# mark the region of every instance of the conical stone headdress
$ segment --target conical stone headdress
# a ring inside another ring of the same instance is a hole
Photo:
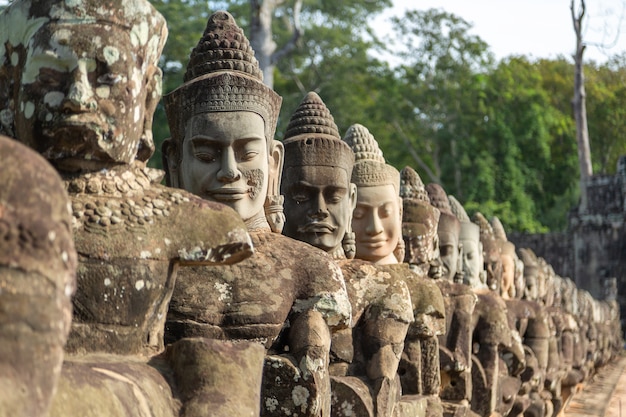
[[[354,161],[354,154],[348,145],[342,141],[332,115],[317,93],[309,92],[304,98],[292,116],[288,125],[283,142],[285,149],[285,168],[303,166],[326,166],[342,168],[348,173],[348,178],[351,177]]]
[[[262,73],[253,51],[242,29],[238,27],[232,15],[225,11],[218,11],[209,17],[206,28],[201,39],[192,52],[185,76],[185,83],[163,98],[172,136],[176,142],[181,143],[184,136],[185,127],[189,119],[195,115],[212,112],[249,111],[260,115],[265,123],[265,135],[268,142],[273,140],[282,98],[270,88],[263,84]]]
[[[498,217],[494,216],[490,221],[493,231],[495,240],[499,244],[502,254],[507,255],[514,257],[516,256],[515,251],[515,245],[507,239],[506,233],[502,224]]]
[[[491,225],[487,220],[482,213],[478,212],[473,216],[473,222],[479,226],[480,230],[480,239],[483,245],[484,253],[488,254],[493,251],[499,252],[499,247],[496,242],[493,229]],[[486,262],[489,256],[485,256]]]
[[[461,228],[460,233],[460,237],[463,238],[478,241],[480,240],[480,230],[479,226],[471,221],[464,208],[460,202],[452,195],[449,195],[448,198],[452,213],[455,215],[460,222]]]
[[[399,194],[400,182],[400,175],[397,169],[392,166],[385,163],[383,154],[376,140],[366,127],[360,124],[353,124],[347,131],[343,139],[351,148],[355,156],[355,163],[352,175],[352,182],[359,187],[386,185],[392,185]]]
[[[441,212],[438,229],[439,232],[450,232],[458,238],[460,234],[460,230],[461,226],[459,221],[452,211],[448,197],[444,189],[439,184],[433,183],[429,183],[426,187],[431,203],[435,207]]]
[[[423,183],[418,173],[410,167],[406,166],[400,173],[400,193],[403,203],[403,236],[407,238],[418,238],[423,237],[428,240],[433,239],[436,235],[440,215],[440,211],[430,204],[430,200]]]

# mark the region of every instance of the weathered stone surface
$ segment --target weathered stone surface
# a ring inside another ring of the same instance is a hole
[[[71,356],[64,362],[58,390],[51,407],[51,417],[81,416],[90,417],[124,417],[131,416],[154,417],[178,417],[181,404],[176,398],[167,380],[158,370],[164,365],[152,365],[138,357],[96,354],[82,357]]]
[[[265,349],[261,344],[250,342],[232,342],[203,338],[185,338],[169,346],[166,355],[170,364],[179,396],[185,405],[179,414],[186,417],[211,415],[217,417],[248,416],[258,416],[260,412],[261,398],[260,390],[265,354]]]
[[[59,176],[46,160],[25,146],[7,137],[0,136],[0,153],[3,157],[0,172],[0,416],[46,416],[52,398],[55,392],[63,358],[63,350],[71,320],[71,307],[70,298],[74,290],[77,259],[70,228],[69,200]]]

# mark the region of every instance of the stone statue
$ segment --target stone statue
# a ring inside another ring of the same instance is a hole
[[[451,210],[458,219],[460,223],[459,244],[462,245],[462,263],[463,283],[475,289],[483,289],[487,288],[486,281],[486,272],[484,268],[483,248],[480,239],[480,229],[478,225],[472,222],[459,201],[454,196],[450,195],[448,197],[451,208]]]
[[[399,369],[402,390],[404,395],[398,407],[398,412],[410,414],[411,407],[415,406],[420,400],[416,395],[422,396],[427,404],[427,413],[434,416],[441,412],[438,395],[440,390],[439,351],[437,336],[443,334],[445,322],[444,300],[437,286],[423,275],[411,270],[408,263],[399,263],[396,257],[398,247],[405,246],[402,234],[402,216],[400,192],[400,174],[395,168],[385,163],[383,155],[373,135],[363,125],[355,124],[350,127],[344,137],[344,141],[349,144],[355,155],[356,162],[352,174],[352,182],[357,185],[357,203],[354,211],[352,225],[356,237],[357,257],[382,265],[392,274],[405,282],[411,294],[412,310],[415,319],[404,342],[404,347]]]
[[[502,269],[500,293],[501,297],[506,300],[513,299],[516,295],[515,279],[516,275],[516,258],[515,245],[511,242],[508,241],[504,228],[498,217],[494,217],[490,220],[496,242],[500,249],[500,261],[502,265]]]
[[[451,384],[448,376],[451,367],[441,366],[452,356],[447,347],[447,334],[454,338],[459,334],[454,327],[448,334],[451,322],[455,323],[454,310],[450,308],[450,300],[443,297],[438,285],[430,277],[439,278],[442,270],[439,255],[437,228],[440,214],[439,210],[432,206],[423,182],[416,171],[407,166],[400,173],[400,196],[402,200],[402,234],[406,249],[405,264],[409,265],[412,275],[407,275],[407,281],[411,283],[412,290],[411,297],[413,301],[416,323],[407,337],[400,367],[401,380],[404,393],[410,395],[436,395],[446,400],[451,385],[456,385],[456,381]],[[431,415],[436,415],[436,408],[430,403]],[[449,404],[444,403],[442,407],[445,415]],[[471,337],[468,331],[468,357]],[[433,373],[432,368],[439,368],[437,373]],[[476,302],[473,293],[471,303]]]
[[[472,369],[474,380],[472,400],[472,409],[480,414],[484,414],[495,411],[505,415],[511,411],[516,404],[516,399],[521,383],[518,377],[525,367],[525,352],[519,333],[509,320],[506,304],[498,292],[501,287],[501,269],[500,250],[495,238],[492,226],[481,213],[477,212],[473,217],[473,221],[480,226],[480,237],[483,247],[487,279],[488,289],[477,289],[478,301],[474,315],[474,344],[480,346],[475,355],[485,376],[479,375]]]
[[[283,187],[286,220],[284,230],[286,235],[308,243],[333,255],[343,270],[353,314],[353,327],[346,331],[335,331],[332,336],[333,416],[347,416],[351,413],[364,416],[391,416],[400,393],[396,381],[397,368],[408,326],[413,320],[409,292],[404,282],[376,265],[364,261],[347,259],[344,246],[354,240],[350,235],[352,213],[356,200],[356,187],[350,180],[353,171],[354,157],[351,147],[342,142],[331,114],[319,96],[312,92],[307,94],[291,117],[285,136],[285,167]]]
[[[58,0],[17,0],[5,9],[0,18],[1,93],[0,108],[3,129],[42,154],[59,171],[70,198],[72,213],[71,226],[78,256],[77,288],[73,300],[73,321],[66,349],[71,355],[66,355],[58,390],[52,404],[51,415],[91,415],[105,416],[134,415],[176,415],[178,408],[175,391],[159,371],[169,366],[162,357],[154,356],[162,351],[165,317],[177,274],[186,264],[231,263],[244,259],[252,253],[251,243],[244,224],[234,210],[160,185],[162,174],[144,166],[153,149],[151,128],[153,112],[159,100],[161,73],[156,65],[167,34],[164,18],[146,0],[128,0],[67,2]]]
[[[441,263],[439,257],[439,242],[437,231],[440,214],[439,210],[432,206],[428,195],[421,179],[415,170],[407,166],[401,172],[401,178],[400,195],[403,201],[402,218],[403,238],[405,242],[405,256],[404,261],[423,276],[439,278],[441,274]]]
[[[437,229],[442,267],[440,278],[435,281],[445,298],[446,306],[447,330],[444,335],[440,336],[441,354],[442,389],[441,396],[456,412],[469,412],[469,406],[472,396],[472,376],[471,372],[472,362],[472,339],[473,329],[472,324],[474,312],[478,298],[469,286],[461,284],[464,274],[462,268],[462,249],[459,243],[460,237],[461,223],[454,214],[447,195],[441,185],[430,183],[425,188],[429,198],[430,204],[440,212],[440,217]]]
[[[459,268],[459,261],[462,260],[462,245],[459,245],[460,223],[456,216],[452,213],[448,197],[443,188],[439,184],[429,183],[426,187],[431,203],[435,207],[441,212],[438,225],[439,251],[443,269],[442,279],[452,282],[463,282],[463,273],[462,268]],[[457,272],[460,279],[456,278]]]
[[[68,197],[58,174],[40,155],[8,137],[0,136],[0,154],[4,156],[0,169],[0,295],[0,416],[47,416],[52,399],[55,393],[63,359],[63,350],[71,323],[71,296],[74,292],[77,257],[70,229],[71,219]]]
[[[529,402],[523,414],[530,416],[551,416],[553,411],[550,392],[544,392],[544,383],[548,365],[550,338],[551,334],[548,315],[543,303],[533,300],[521,300],[522,294],[517,294],[515,286],[515,272],[517,254],[513,243],[508,241],[504,228],[498,217],[493,217],[490,222],[493,230],[496,243],[501,248],[502,274],[501,295],[506,304],[510,325],[518,331],[525,349],[526,367],[521,375],[522,387],[518,393],[516,409],[519,411],[522,407],[522,399]]]
[[[351,310],[341,271],[326,253],[272,231],[266,216],[266,203],[279,184],[283,157],[283,145],[273,139],[281,102],[280,96],[263,84],[260,68],[247,39],[228,12],[217,12],[210,16],[202,38],[192,52],[184,84],[164,98],[173,137],[163,145],[169,185],[186,189],[208,200],[220,202],[232,207],[244,220],[252,237],[256,254],[235,266],[199,267],[181,271],[167,316],[166,339],[179,345],[195,337],[262,343],[266,353],[261,402],[263,416],[291,415],[296,409],[301,416],[328,416],[330,412],[330,384],[328,370],[330,339],[329,329],[348,328]],[[218,394],[238,404],[242,395],[223,383]],[[216,394],[202,399],[213,416]],[[233,378],[245,377],[246,369],[241,369]],[[250,412],[239,408],[238,416]],[[270,210],[273,215],[281,210]],[[281,199],[271,198],[277,204]]]

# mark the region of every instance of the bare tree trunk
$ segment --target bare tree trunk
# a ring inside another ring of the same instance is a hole
[[[582,22],[585,12],[585,0],[581,0],[580,8],[577,14],[574,9],[574,0],[571,0],[570,6],[572,19],[576,37],[576,50],[574,55],[575,67],[575,79],[574,94],[572,102],[576,125],[576,132],[580,173],[580,180],[581,200],[578,212],[583,213],[586,211],[588,202],[586,185],[588,180],[592,174],[589,139],[586,109],[586,95],[584,83],[583,58],[585,47],[582,37]]]
[[[274,10],[283,4],[286,0],[250,0],[251,15],[250,26],[250,42],[263,73],[264,83],[269,87],[273,89],[275,64],[283,57],[290,53],[296,46],[298,40],[302,34],[299,17],[302,5],[302,0],[294,0],[293,15],[292,38],[277,51],[277,45],[273,39],[272,22]]]

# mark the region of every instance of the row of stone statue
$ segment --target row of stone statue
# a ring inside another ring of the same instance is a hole
[[[153,152],[152,115],[161,97],[159,59],[167,34],[165,20],[146,0],[16,0],[0,14],[0,128],[0,185],[0,416],[387,416],[391,417],[500,415],[553,416],[574,387],[611,359],[622,346],[616,303],[595,300],[528,250],[516,250],[496,217],[489,222],[478,212],[471,222],[461,204],[436,184],[425,185],[409,166],[400,172],[386,163],[374,137],[363,125],[352,125],[342,138],[327,107],[315,92],[308,93],[291,117],[283,142],[273,140],[282,99],[262,82],[261,72],[245,34],[226,11],[213,14],[190,58],[184,84],[163,98],[172,136],[162,145],[167,187],[160,184],[163,174],[144,165]]]

